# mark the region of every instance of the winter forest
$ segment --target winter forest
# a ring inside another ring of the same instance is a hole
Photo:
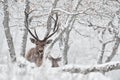
[[[120,80],[120,45],[119,47],[120,41],[120,0],[0,0],[0,58],[0,80]]]

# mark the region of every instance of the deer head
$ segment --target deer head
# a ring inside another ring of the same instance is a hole
[[[58,62],[61,61],[61,57],[59,57],[55,58],[50,55],[49,54],[48,59],[51,61],[52,65],[51,67],[59,67],[59,66]]]
[[[56,16],[55,20],[54,18],[50,16],[49,18],[53,19],[55,23],[54,24],[54,28],[52,33],[50,35],[51,30],[47,30],[47,33],[45,37],[43,37],[45,38],[41,40],[41,38],[40,40],[35,29],[34,30],[34,34],[32,33],[28,27],[26,27],[26,28],[33,38],[30,38],[31,42],[35,44],[35,47],[30,49],[29,51],[25,56],[28,61],[33,62],[38,66],[40,66],[42,63],[44,51],[45,46],[53,41],[50,39],[49,38],[53,36],[58,30],[59,27],[57,23],[58,21],[58,15],[56,12],[55,16]],[[51,25],[49,25],[48,24],[47,29],[50,29]]]

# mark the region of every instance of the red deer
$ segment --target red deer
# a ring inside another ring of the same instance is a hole
[[[39,67],[40,67],[43,61],[44,51],[45,46],[53,41],[50,39],[49,38],[55,34],[58,30],[59,26],[58,25],[58,15],[56,12],[55,17],[56,17],[55,20],[52,16],[51,19],[53,19],[55,23],[54,24],[53,26],[54,28],[52,33],[51,30],[47,30],[47,33],[43,40],[39,39],[38,35],[37,34],[35,28],[34,31],[35,35],[31,32],[29,28],[26,27],[26,28],[33,38],[30,38],[31,42],[35,44],[36,45],[33,49],[32,47],[25,56],[25,57],[28,61],[33,62]],[[49,26],[46,27],[50,29],[50,27],[52,26],[49,25]],[[51,35],[50,33],[51,31]]]
[[[55,58],[49,55],[48,58],[51,62],[52,64],[51,68],[52,67],[59,67],[59,66],[58,62],[61,61],[61,57],[59,57]]]

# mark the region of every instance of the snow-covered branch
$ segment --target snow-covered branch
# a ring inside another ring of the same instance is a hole
[[[105,54],[106,45],[114,41],[115,40],[111,40],[109,41],[108,41],[102,44],[102,49],[97,62],[98,64],[102,64],[103,62],[104,52]]]
[[[63,70],[62,71],[66,72],[77,73],[87,74],[91,72],[110,72],[108,71],[116,70],[120,69],[120,62],[110,62],[108,63],[102,64],[98,64],[90,66],[86,66],[72,65],[67,65],[61,69]]]
[[[112,54],[111,52],[110,56],[108,56],[105,62],[109,62],[113,59],[116,54],[120,44],[120,38],[117,38],[115,43],[113,47]]]
[[[64,10],[60,8],[56,8],[52,10],[54,11],[63,12],[64,13],[72,15],[83,14],[79,12],[71,12]]]

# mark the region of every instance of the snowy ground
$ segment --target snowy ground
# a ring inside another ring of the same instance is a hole
[[[38,68],[32,63],[27,62],[25,59],[20,57],[21,47],[21,43],[23,34],[24,24],[24,9],[25,7],[24,0],[19,0],[19,2],[17,3],[9,3],[10,9],[9,8],[10,16],[10,27],[16,52],[17,60],[18,58],[17,63],[13,64],[10,63],[10,58],[8,55],[9,53],[7,44],[4,32],[3,23],[2,25],[3,17],[3,11],[2,7],[3,7],[0,3],[0,33],[1,31],[0,36],[0,80],[120,80],[120,75],[119,77],[120,71],[120,70],[112,71],[105,74],[105,77],[103,74],[99,73],[92,73],[85,75],[78,73],[73,73],[65,72],[61,71],[61,67],[63,67],[62,62],[58,63],[60,64],[60,68],[51,68],[51,63],[48,59],[40,68]],[[90,37],[87,37],[81,36],[74,31],[75,30],[71,31],[69,44],[70,46],[70,48],[68,52],[68,59],[69,63],[67,64],[72,64],[83,65],[85,68],[86,66],[87,65],[92,65],[96,64],[97,59],[100,52],[100,49],[101,45],[98,41],[98,38],[96,32],[94,32],[92,28],[88,27],[85,26],[87,25],[78,25],[78,22],[75,26],[75,28],[81,32],[83,34],[88,36]],[[48,14],[50,8],[52,4],[47,3],[43,0],[39,0],[41,1],[41,6],[39,6],[40,4],[35,1],[40,1],[38,0],[33,0],[33,2],[31,5],[33,10],[34,9],[38,8],[39,12],[33,13],[33,15]],[[40,25],[44,23],[46,23],[47,17],[42,17],[32,21],[30,28],[35,27]],[[60,43],[56,43],[51,51],[51,54],[54,56],[62,56],[60,48],[58,45]],[[109,20],[107,19],[109,18],[104,18],[104,20],[96,19],[90,17],[91,21],[95,23],[95,24],[102,25],[102,26],[106,25]],[[32,36],[28,35],[28,38],[26,52],[31,48],[35,45],[31,43],[29,39]],[[37,29],[37,31],[41,39],[44,35],[42,34],[45,32],[44,28],[41,28]],[[118,54],[120,51],[120,49],[118,49],[118,53],[117,54],[113,59],[113,61],[119,61],[120,59],[120,54]],[[60,3],[58,7],[62,8],[66,10],[64,6],[62,6],[67,4],[67,1],[68,0],[63,1],[61,0],[61,3],[62,3],[66,2],[66,4],[61,4]],[[105,58],[110,54],[108,53],[112,50],[111,49],[110,47],[108,51],[106,50]],[[86,19],[89,20],[89,17],[87,16],[84,17],[81,18],[83,18],[81,22],[85,23],[84,22]],[[113,5],[113,9],[110,7],[113,11],[117,9],[119,7],[115,5],[114,7]],[[22,64],[27,64],[23,67],[19,67],[18,65]],[[41,20],[42,23],[36,23],[37,20]],[[41,7],[42,6],[46,6],[43,11]],[[105,8],[109,6],[105,6],[103,9],[108,10]],[[54,39],[58,34],[51,38]],[[77,2],[77,0],[76,1],[72,4],[76,4]],[[100,1],[99,3],[98,1],[99,5],[101,5]],[[99,0],[94,0],[95,2]],[[86,8],[88,6],[85,6],[85,10]],[[47,47],[45,51],[47,52]],[[108,35],[107,34],[107,37],[105,36],[107,39]],[[64,18],[60,20],[62,21]],[[94,6],[97,8],[99,7]],[[49,1],[47,0],[45,0],[45,1]],[[102,11],[103,10],[99,11],[102,12]],[[95,16],[94,16],[95,18],[97,17]],[[32,3],[32,0],[30,0],[31,1]],[[91,1],[93,0],[88,0]],[[108,0],[104,0],[106,1]],[[94,2],[93,3],[90,4],[93,4]]]

